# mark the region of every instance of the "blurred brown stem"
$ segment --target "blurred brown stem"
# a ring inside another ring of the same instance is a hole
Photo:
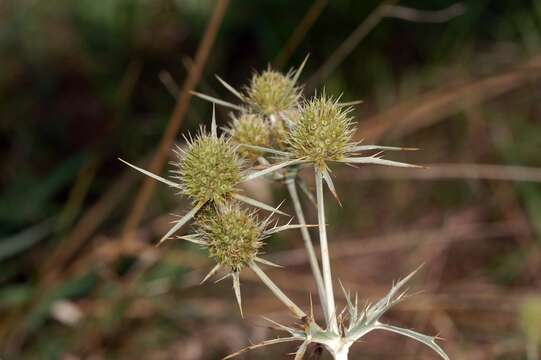
[[[211,48],[213,44],[227,8],[229,0],[218,0],[215,7],[211,18],[207,26],[204,36],[196,53],[194,64],[185,81],[173,112],[170,118],[168,126],[162,138],[158,148],[149,165],[148,170],[155,173],[160,173],[166,160],[168,154],[181,125],[183,119],[187,111],[192,96],[191,93],[200,79]],[[122,234],[123,240],[128,240],[131,232],[139,225],[145,208],[153,192],[156,183],[148,177],[144,182],[137,195],[135,202],[126,222]]]
[[[43,264],[40,272],[43,274],[41,281],[46,285],[63,271],[65,263],[73,256],[120,202],[128,191],[136,183],[127,170],[101,197],[81,218],[71,230],[68,235],[64,236],[54,251]],[[58,226],[62,229],[67,228],[78,209],[83,203],[91,184],[93,177],[106,155],[106,150],[110,146],[105,139],[94,144],[95,156],[82,168],[79,178],[73,186]],[[129,64],[119,85],[116,95],[116,110],[107,130],[111,134],[121,122],[126,108],[133,93],[136,84],[140,76],[143,64],[138,60],[134,60]],[[70,211],[73,215],[67,215]]]
[[[529,83],[537,81],[541,78],[541,55],[536,55],[509,70],[480,79],[476,79],[468,82],[443,86],[429,91],[411,100],[406,100],[363,120],[355,136],[357,140],[363,139],[377,142],[383,135],[390,135],[396,137],[407,135],[445,119],[450,115],[463,110],[467,107],[472,107],[509,92]]]
[[[319,17],[328,2],[327,0],[316,0],[306,13],[299,23],[274,61],[274,66],[279,69],[286,65],[292,54],[299,45],[313,25]]]
[[[311,77],[307,82],[305,87],[309,93],[321,82],[325,80],[343,61],[358,45],[382,19],[385,16],[389,6],[397,2],[399,0],[385,0],[377,8],[373,10],[367,18],[361,23],[357,27],[341,45],[331,54],[329,58]]]
[[[444,9],[435,11],[425,11],[394,5],[399,0],[385,0],[375,9],[370,14],[331,55],[328,59],[312,76],[305,85],[308,93],[326,79],[345,59],[374,28],[384,17],[392,17],[413,22],[440,23],[445,22],[463,13],[465,9],[464,5],[461,3],[454,4]]]
[[[402,6],[389,6],[387,10],[386,17],[392,17],[413,22],[436,23],[446,22],[464,13],[466,7],[461,3],[456,3],[444,9],[435,11],[429,11],[419,10]]]

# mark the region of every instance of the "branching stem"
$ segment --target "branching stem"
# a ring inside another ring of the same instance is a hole
[[[328,318],[325,296],[325,288],[319,264],[310,234],[307,227],[301,227],[300,230],[302,235],[312,271],[316,284],[320,301],[324,312],[325,320],[326,322]],[[295,180],[296,177],[290,177],[286,182],[290,197],[293,203],[297,219],[299,225],[306,225],[304,214],[297,190]]]
[[[272,291],[274,295],[300,319],[306,317],[306,313],[303,311],[288,297],[283,292],[263,271],[256,263],[252,261],[249,266],[256,274],[265,285]]]
[[[349,347],[345,348],[344,348],[337,352],[338,353],[333,354],[335,360],[348,360]]]
[[[334,332],[338,333],[337,321],[335,309],[335,305],[330,260],[327,237],[326,230],[325,213],[323,193],[323,175],[319,169],[315,166],[315,176],[318,217],[319,232],[321,253],[322,266],[325,289],[325,295],[328,318],[329,329]]]

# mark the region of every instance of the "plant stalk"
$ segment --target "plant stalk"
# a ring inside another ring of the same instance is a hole
[[[249,266],[256,274],[265,285],[272,291],[274,295],[300,319],[306,317],[306,313],[303,311],[288,297],[282,291],[263,271],[256,263],[252,261]]]
[[[315,177],[317,201],[318,217],[319,232],[321,253],[323,276],[325,288],[325,296],[327,309],[329,329],[338,334],[338,329],[335,308],[335,302],[334,298],[330,259],[328,245],[326,230],[325,213],[323,193],[323,176],[320,170],[315,166]]]
[[[340,335],[334,339],[328,339],[324,343],[325,347],[332,356],[333,360],[348,360],[349,350],[353,342],[348,341]]]
[[[344,347],[337,352],[338,353],[333,354],[334,360],[348,360],[349,347]]]
[[[325,297],[325,288],[317,257],[310,234],[307,227],[301,227],[300,229],[308,256],[311,268],[316,284],[320,301],[322,306],[326,323],[328,320],[328,316]],[[289,192],[290,197],[293,203],[299,225],[306,225],[304,214],[297,190],[295,180],[296,177],[291,177],[286,180],[286,184]]]

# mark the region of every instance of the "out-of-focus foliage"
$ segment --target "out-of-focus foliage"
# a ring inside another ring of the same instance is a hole
[[[267,337],[268,328],[252,326],[258,317],[281,309],[259,287],[246,285],[248,323],[238,317],[229,286],[195,287],[210,263],[197,247],[172,244],[162,251],[149,247],[169,225],[169,212],[181,213],[187,204],[159,186],[132,244],[120,246],[122,226],[133,205],[135,173],[125,177],[118,156],[142,163],[156,148],[176,101],[160,81],[169,75],[182,85],[215,3],[209,0],[5,0],[0,2],[0,313],[0,359],[138,358],[215,359],[246,345],[247,340]],[[341,280],[360,290],[362,298],[378,299],[391,282],[423,262],[428,264],[414,288],[428,291],[390,314],[449,339],[443,345],[454,359],[525,359],[535,307],[523,303],[541,285],[541,185],[537,182],[472,179],[472,171],[482,171],[472,166],[445,180],[396,179],[369,169],[354,173],[337,169],[337,185],[345,207],[328,210],[337,274],[352,274]],[[424,151],[415,153],[415,163],[492,164],[541,168],[541,97],[540,86],[541,2],[534,0],[466,0],[464,14],[443,23],[418,23],[385,17],[323,83],[328,94],[341,94],[345,101],[363,99],[354,114],[369,142],[378,127],[390,120],[392,125],[381,133],[388,145],[421,147]],[[218,74],[237,88],[247,85],[254,70],[260,71],[273,62],[314,1],[231,1],[198,89],[229,101],[236,101],[212,76]],[[303,83],[319,68],[380,1],[329,1],[282,71],[299,64],[308,52],[311,56],[303,73]],[[267,253],[279,252],[275,260],[287,263],[287,270],[276,271],[275,279],[301,303],[308,305],[308,265],[291,251],[302,246],[301,238],[292,232],[273,242]],[[355,349],[365,358],[396,357],[418,359],[431,354],[394,338],[375,335]],[[109,189],[133,189],[115,206],[98,228],[77,245],[75,239],[86,231],[80,222],[97,203],[114,197]],[[210,105],[193,98],[182,132],[193,131],[210,119]],[[457,1],[403,0],[399,5],[424,10],[443,9]],[[285,196],[264,183],[251,190],[277,204]],[[277,359],[293,349],[278,347],[252,355],[259,359]],[[218,121],[225,125],[228,111],[218,108]],[[475,87],[488,78],[490,87]],[[520,174],[511,172],[511,179],[520,180]]]

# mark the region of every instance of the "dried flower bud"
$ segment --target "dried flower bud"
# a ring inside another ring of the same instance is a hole
[[[187,150],[178,152],[179,157],[178,166],[178,178],[180,181],[183,193],[190,197],[197,202],[205,202],[210,200],[218,203],[222,203],[236,190],[235,187],[241,179],[241,170],[242,162],[237,154],[235,146],[228,140],[223,137],[217,137],[203,133],[194,140],[189,142]]]
[[[304,158],[312,162],[322,169],[326,168],[325,161],[338,161],[344,158],[350,144],[354,128],[352,122],[352,118],[348,115],[352,108],[346,108],[336,100],[324,95],[312,98],[301,105],[298,116],[293,121],[293,127],[289,133],[287,142],[290,147],[290,151],[298,158]]]
[[[269,69],[259,74],[254,74],[251,80],[250,86],[246,90],[245,100],[254,111],[263,115],[268,116],[279,113],[283,111],[289,110],[295,107],[300,97],[300,88],[296,86],[293,78],[289,75],[284,75],[278,72]]]
[[[231,138],[234,143],[239,144],[245,144],[263,147],[267,147],[271,145],[271,130],[268,123],[260,116],[252,114],[243,114],[238,118],[233,118],[233,122],[230,129]],[[239,151],[240,155],[245,158],[254,161],[263,154],[259,151],[240,146]]]
[[[254,215],[243,209],[236,203],[231,203],[214,208],[209,208],[198,217],[196,223],[197,232],[202,235],[202,239],[207,242],[207,246],[211,257],[221,266],[228,267],[234,272],[238,272],[253,260],[255,259],[262,244],[263,230]]]

